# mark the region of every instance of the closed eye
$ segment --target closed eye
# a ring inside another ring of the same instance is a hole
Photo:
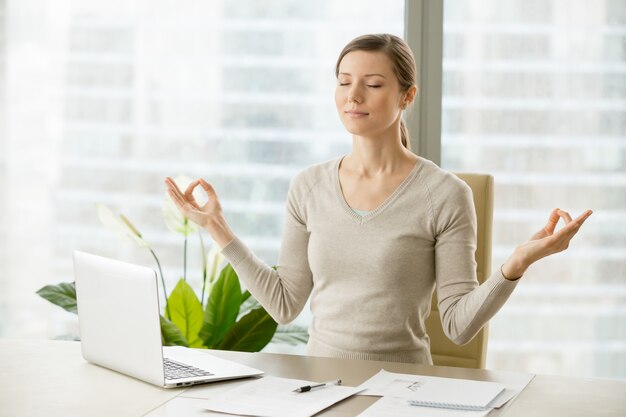
[[[374,88],[379,88],[383,86],[381,85],[367,85],[367,87]],[[351,84],[349,83],[340,83],[337,85],[342,86],[346,86]]]

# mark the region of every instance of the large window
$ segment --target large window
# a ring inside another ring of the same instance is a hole
[[[271,0],[203,1],[0,0],[0,291],[0,337],[57,337],[76,333],[76,318],[34,295],[45,284],[72,280],[71,251],[80,249],[151,266],[152,257],[146,250],[121,241],[98,222],[95,206],[99,202],[130,217],[160,256],[169,290],[182,273],[183,238],[166,230],[161,212],[165,175],[203,176],[215,185],[234,230],[270,265],[276,261],[288,182],[303,167],[349,151],[350,139],[334,113],[334,62],[343,44],[358,34],[378,32],[404,33],[405,0],[317,1]],[[507,304],[491,322],[488,367],[503,369],[596,376],[626,377],[626,155],[626,3],[619,0],[445,0],[443,57],[442,166],[449,170],[487,172],[495,176],[494,268],[498,267],[515,246],[544,224],[551,208],[560,207],[576,213],[591,207],[595,212],[568,251],[532,267]],[[188,280],[197,285],[200,275],[197,237],[193,236],[189,248]],[[414,16],[407,16],[411,29],[420,27]],[[411,7],[429,4],[424,2],[410,0]],[[299,323],[309,323],[306,309]]]
[[[182,274],[183,237],[167,231],[161,210],[165,192],[163,180],[166,175],[202,176],[214,184],[233,228],[269,265],[276,262],[288,184],[293,175],[304,167],[349,152],[351,140],[338,119],[334,105],[334,63],[341,49],[352,37],[369,32],[389,32],[402,36],[404,28],[404,0],[388,1],[382,10],[376,0],[304,2],[283,0],[193,1],[124,1],[81,0],[53,2],[37,0],[0,0],[0,74],[8,91],[0,90],[1,123],[6,123],[6,134],[0,134],[0,204],[2,228],[0,255],[0,337],[54,337],[76,333],[76,318],[38,297],[34,291],[46,284],[73,280],[71,250],[78,249],[152,266],[154,261],[149,252],[119,239],[98,222],[95,204],[102,203],[131,219],[161,258],[169,291]],[[200,275],[199,242],[194,234],[189,243],[188,279],[199,289]]]
[[[500,0],[446,0],[444,17],[442,147],[442,165],[449,170],[487,172],[495,176],[494,269],[499,267],[513,249],[546,223],[548,213],[557,206],[578,215],[590,207],[594,213],[566,252],[550,258],[530,268],[508,303],[491,322],[488,361],[488,367],[546,373],[626,377],[626,49],[626,3],[622,1]]]

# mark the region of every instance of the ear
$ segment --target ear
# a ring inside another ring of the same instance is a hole
[[[417,87],[415,84],[408,89],[404,95],[403,102],[403,108],[411,104],[414,100],[418,92]]]

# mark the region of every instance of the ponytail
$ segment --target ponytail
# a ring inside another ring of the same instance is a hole
[[[406,149],[411,150],[410,139],[409,135],[408,130],[403,120],[401,118],[400,122],[400,126],[401,140],[402,144]]]

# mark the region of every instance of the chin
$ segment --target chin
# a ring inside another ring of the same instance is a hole
[[[371,129],[364,125],[355,123],[351,120],[347,120],[349,121],[342,121],[345,129],[350,133],[354,135],[363,135],[370,131],[371,131]]]

